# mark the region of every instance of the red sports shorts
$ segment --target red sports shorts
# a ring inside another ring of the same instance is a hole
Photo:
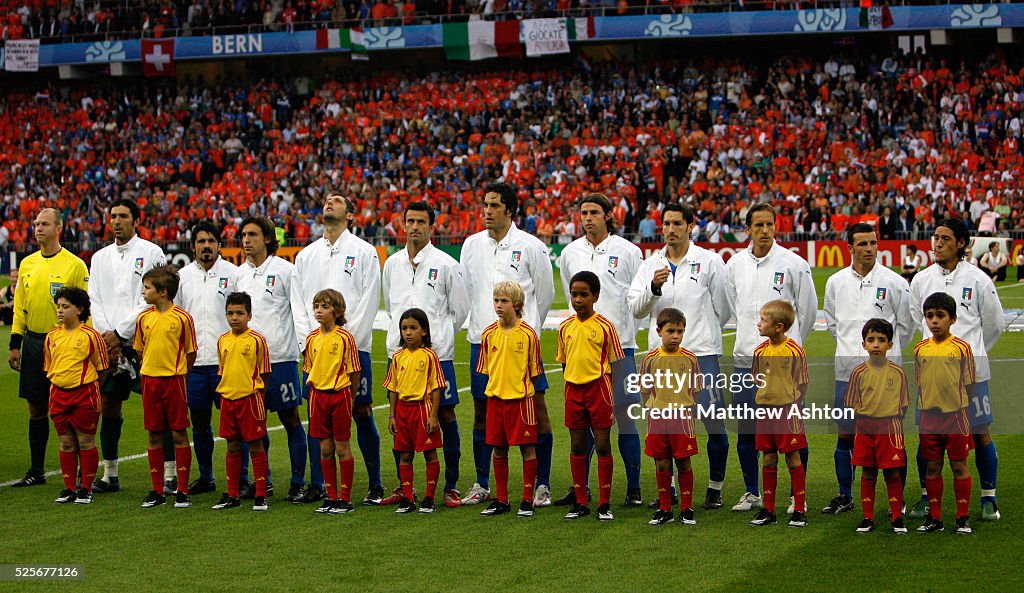
[[[152,432],[168,430],[185,430],[190,426],[186,390],[186,380],[184,375],[178,375],[166,377],[151,377],[143,375],[141,379],[141,384],[145,430]]]
[[[332,438],[337,441],[348,441],[351,437],[351,429],[353,414],[353,398],[349,387],[336,391],[322,391],[310,386],[309,393],[309,434],[318,439],[327,439]]]
[[[966,408],[950,413],[944,413],[927,409],[921,412],[919,425],[921,454],[926,460],[933,461],[941,460],[946,453],[950,460],[959,460],[966,459],[974,447],[974,442],[970,427],[970,423]]]
[[[645,440],[645,454],[655,459],[682,459],[696,455],[699,451],[695,432],[694,411],[690,407],[690,418],[669,419],[653,418],[648,419],[648,433]],[[684,409],[678,408],[679,413]]]
[[[486,444],[492,446],[512,446],[536,444],[537,440],[537,419],[533,397],[506,400],[495,397],[488,397],[486,415]]]
[[[58,435],[65,434],[72,428],[79,434],[96,435],[100,411],[100,396],[97,383],[93,382],[68,390],[50,384],[49,413]]]
[[[433,433],[427,433],[427,426],[430,413],[430,404],[426,401],[408,401],[398,400],[396,408],[396,419],[397,431],[394,437],[394,443],[393,450],[398,451],[409,451],[422,452],[442,448],[442,438],[440,430],[436,428]]]
[[[899,417],[885,417],[881,418],[865,417],[857,417],[852,462],[853,466],[881,469],[903,467],[907,461],[904,439],[903,420]]]
[[[568,382],[565,383],[565,426],[571,430],[600,429],[609,429],[615,424],[611,379],[610,375],[604,375],[600,378],[589,383],[580,385]]]
[[[779,418],[766,417],[758,419],[756,423],[756,451],[776,451],[782,453],[787,453],[808,447],[802,419],[797,416],[789,418],[790,413],[798,403],[784,406],[759,406],[765,410],[781,409],[781,414]]]
[[[230,441],[241,441],[250,442],[260,440],[266,435],[266,411],[263,391],[259,391],[251,395],[237,399],[221,398],[220,413],[219,436]]]

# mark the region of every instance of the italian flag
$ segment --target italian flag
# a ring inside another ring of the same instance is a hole
[[[472,21],[464,23],[451,23],[443,24],[443,41],[446,57],[451,60],[473,61],[498,57],[520,57],[524,55],[524,47],[520,41],[520,31],[519,22],[515,20],[507,21]]]
[[[316,49],[348,49],[351,53],[352,60],[368,60],[363,31],[361,27],[350,29],[319,29],[316,33]]]
[[[588,40],[596,38],[595,27],[595,19],[592,17],[572,18],[566,18],[568,35],[570,40]]]

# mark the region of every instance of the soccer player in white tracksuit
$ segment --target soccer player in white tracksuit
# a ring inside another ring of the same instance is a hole
[[[989,383],[991,371],[987,353],[995,346],[1004,328],[1003,309],[993,282],[983,270],[963,259],[970,243],[968,228],[961,220],[949,219],[939,224],[934,233],[932,250],[935,263],[916,274],[911,284],[912,313],[924,336],[929,336],[921,305],[929,295],[938,292],[946,293],[958,303],[956,321],[950,330],[952,334],[970,344],[975,357],[977,385],[969,407],[971,427],[975,443],[976,466],[981,484],[982,520],[999,520],[1000,512],[996,502],[996,485],[998,470],[998,459],[995,445],[989,432],[993,417],[989,396]],[[924,485],[925,466],[919,450],[917,455],[919,475],[922,482],[922,499],[908,515],[912,517],[927,516],[929,506]]]
[[[695,221],[694,211],[688,206],[669,203],[662,211],[662,223],[666,246],[646,259],[635,276],[629,289],[627,299],[630,312],[639,319],[649,319],[650,327],[654,328],[660,311],[669,307],[682,311],[686,319],[686,329],[681,346],[697,355],[701,373],[717,378],[720,374],[719,358],[723,353],[722,328],[731,315],[725,284],[725,266],[720,255],[691,243],[690,237]],[[708,511],[722,507],[721,492],[725,477],[729,446],[729,440],[724,422],[702,419],[708,433],[709,483],[704,506]],[[723,405],[722,394],[715,384],[705,386],[699,395],[699,404],[704,407]],[[648,333],[648,352],[661,347],[661,338],[655,330]]]
[[[478,504],[489,496],[489,483],[491,448],[485,442],[487,375],[475,372],[483,330],[497,320],[493,305],[493,287],[498,281],[509,280],[519,283],[526,294],[522,319],[539,334],[553,301],[554,293],[552,264],[547,246],[534,236],[517,228],[513,222],[520,206],[515,191],[509,184],[497,183],[486,187],[484,198],[485,230],[468,237],[463,244],[461,260],[469,291],[470,305],[468,340],[471,346],[471,389],[475,407],[473,438],[477,482],[463,500],[463,504]],[[550,424],[541,394],[549,387],[543,373],[535,379],[539,431]],[[538,484],[545,464],[550,468],[551,446],[538,441]]]
[[[601,285],[600,297],[594,308],[616,327],[625,358],[612,363],[612,369],[616,424],[618,428],[618,447],[625,469],[627,480],[626,506],[642,506],[640,475],[642,450],[635,420],[626,413],[630,405],[640,403],[640,393],[629,393],[625,388],[626,379],[636,372],[636,321],[626,302],[626,293],[643,260],[641,251],[635,244],[611,232],[614,222],[611,201],[604,194],[592,193],[582,199],[580,206],[581,225],[585,232],[585,236],[575,240],[564,248],[558,259],[562,286],[567,302],[570,302],[570,280],[577,272],[590,271],[597,275]],[[570,488],[568,494],[555,503],[563,505],[574,504],[576,500],[574,489]],[[588,472],[593,449],[591,432],[587,458]]]
[[[143,275],[152,268],[166,264],[165,255],[160,247],[138,236],[136,232],[141,213],[138,206],[130,200],[116,200],[110,207],[110,222],[115,242],[97,251],[92,257],[88,292],[90,297],[93,328],[102,334],[109,348],[130,350],[137,317],[148,306],[142,297]],[[123,404],[130,396],[133,380],[130,364],[123,355],[114,354],[110,359],[112,368],[101,388],[101,412],[100,443],[103,457],[104,477],[94,482],[94,492],[117,492],[120,488],[118,477],[118,448],[123,422],[121,411]],[[165,481],[175,476],[173,445],[165,434]]]
[[[455,334],[460,330],[469,313],[469,299],[462,268],[454,258],[431,244],[430,239],[435,213],[426,202],[413,202],[407,206],[403,215],[407,241],[406,247],[388,258],[384,265],[382,281],[385,310],[390,318],[386,344],[389,360],[403,345],[399,324],[400,316],[409,308],[419,308],[425,312],[430,322],[432,348],[437,355],[447,386],[441,397],[438,419],[441,430],[445,463],[444,503],[449,507],[460,506],[462,497],[457,490],[461,452],[460,434],[454,407],[459,401],[453,358]],[[400,452],[394,451],[397,465]]]
[[[862,329],[868,320],[876,318],[890,322],[894,329],[893,346],[887,355],[897,364],[901,364],[901,351],[911,340],[916,326],[912,315],[909,284],[901,275],[877,263],[878,237],[875,227],[860,222],[847,229],[847,239],[852,260],[851,265],[830,276],[826,284],[823,308],[828,331],[836,341],[834,408],[844,408],[849,379],[853,369],[868,358],[863,346]],[[839,492],[821,512],[829,515],[854,509],[853,491],[854,469],[851,465],[856,427],[853,421],[839,420],[837,424],[839,432],[834,457]]]
[[[187,377],[186,387],[196,461],[199,469],[199,478],[189,485],[189,493],[193,495],[216,491],[213,467],[214,436],[211,423],[212,409],[219,397],[216,390],[219,383],[217,343],[221,335],[229,331],[225,310],[227,294],[237,291],[238,267],[220,256],[221,238],[219,230],[211,223],[201,222],[192,229],[192,245],[195,261],[183,267],[179,272],[180,284],[174,302],[191,315],[195,323],[197,342],[197,353],[195,362]],[[247,462],[249,450],[246,446],[241,483],[248,484]]]
[[[736,336],[734,346],[735,373],[746,376],[750,373],[754,350],[763,340],[758,334],[757,324],[761,307],[769,301],[781,299],[790,301],[796,310],[796,320],[786,335],[803,345],[813,329],[817,311],[817,298],[808,262],[775,242],[775,210],[769,203],[752,205],[745,218],[750,240],[749,247],[737,253],[726,263],[726,291],[736,322]],[[754,422],[745,420],[738,423],[737,453],[747,490],[733,510],[745,511],[762,505],[758,483],[758,456],[755,446]],[[735,389],[734,404],[753,405],[756,388]],[[807,450],[802,449],[801,457],[806,470]]]
[[[368,243],[352,234],[348,228],[354,215],[352,202],[338,192],[327,193],[323,203],[324,237],[302,249],[295,260],[302,287],[302,297],[304,304],[305,336],[319,327],[314,317],[312,300],[318,291],[329,288],[337,290],[345,298],[347,323],[344,328],[353,335],[359,354],[361,372],[359,385],[353,387],[354,402],[353,417],[356,427],[358,444],[368,475],[369,489],[362,503],[376,506],[383,498],[380,464],[380,435],[373,416],[372,402],[373,378],[371,357],[373,324],[380,304],[381,265],[376,249]],[[311,476],[313,483],[322,486],[323,482],[319,461],[319,441],[309,436],[309,453],[311,461]]]
[[[294,264],[275,255],[278,247],[273,224],[269,219],[262,217],[250,217],[243,220],[240,229],[242,247],[247,259],[240,267],[237,281],[238,291],[248,293],[252,301],[252,320],[249,326],[265,338],[270,351],[271,374],[265,390],[265,410],[276,412],[287,433],[291,473],[290,485],[286,501],[297,502],[301,500],[305,474],[306,436],[298,411],[301,401],[301,389],[298,370],[300,343],[305,337],[304,313],[301,289]],[[270,440],[268,436],[263,439],[265,449],[270,447]],[[312,467],[320,467],[318,461]]]

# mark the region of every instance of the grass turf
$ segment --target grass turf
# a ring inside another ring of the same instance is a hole
[[[121,463],[123,493],[97,496],[91,506],[53,505],[61,477],[53,475],[46,486],[23,489],[0,488],[0,500],[5,506],[0,562],[32,565],[81,564],[86,577],[74,584],[51,581],[0,583],[0,591],[101,591],[125,588],[132,591],[347,590],[544,590],[563,587],[592,591],[653,590],[733,591],[899,590],[904,591],[1021,590],[1024,570],[1010,559],[1020,547],[1024,438],[1019,433],[996,436],[1001,459],[1000,502],[1005,517],[999,523],[981,523],[973,502],[975,535],[966,539],[949,533],[898,538],[888,533],[882,509],[876,534],[854,534],[860,511],[825,517],[817,512],[835,493],[833,464],[834,434],[811,434],[808,484],[809,528],[749,528],[750,514],[699,510],[707,475],[706,456],[695,457],[697,526],[648,527],[648,509],[623,509],[624,474],[617,458],[613,495],[614,523],[562,521],[560,508],[541,509],[533,519],[479,517],[480,506],[439,511],[432,515],[395,516],[392,508],[360,507],[348,516],[317,516],[311,507],[286,504],[278,493],[268,513],[252,513],[247,506],[219,513],[208,509],[218,495],[196,496],[192,509],[138,508],[150,485],[145,458]],[[0,416],[8,426],[0,440],[0,482],[21,477],[27,457],[25,405],[16,397],[18,376],[4,365],[0,372]],[[992,393],[1001,432],[1021,432],[1013,402],[1024,333],[1005,333],[996,349]],[[568,487],[568,434],[561,426],[561,374],[549,364],[549,406],[556,433],[552,480],[557,497]],[[827,364],[835,347],[826,332],[815,332],[806,347],[812,362],[810,399],[822,404],[832,399],[832,376]],[[126,404],[121,456],[145,453],[140,401],[136,395]],[[467,489],[474,477],[470,436],[472,408],[467,390],[458,409],[463,441],[460,487]],[[279,487],[286,485],[289,469],[286,445],[281,431],[273,433],[271,462]],[[735,453],[730,451],[724,496],[728,508],[743,492]],[[457,339],[456,368],[461,388],[468,386],[468,343]],[[375,332],[374,379],[378,386],[384,376],[383,332]],[[1012,287],[1000,292],[1006,308],[1024,307],[1024,288]],[[396,484],[389,453],[391,437],[383,435],[382,446],[385,485]],[[355,497],[361,497],[367,484],[356,443]],[[648,500],[656,493],[651,462],[644,461],[643,488]],[[223,487],[224,442],[218,442],[214,458],[219,485]],[[514,499],[520,470],[518,454],[512,452],[510,485]],[[553,360],[555,332],[542,332],[545,360]],[[57,438],[51,435],[47,469],[57,467]],[[944,514],[951,517],[953,504],[948,469]],[[907,495],[912,504],[919,493],[912,468]],[[814,270],[820,293],[829,270]],[[422,460],[416,460],[416,482],[423,488]],[[377,411],[377,423],[386,433],[384,409]],[[908,434],[908,451],[916,446],[916,435]],[[0,342],[7,344],[8,327],[1,329]],[[558,288],[555,307],[565,307]],[[780,488],[787,486],[787,476],[781,471]],[[378,387],[375,402],[384,403]]]

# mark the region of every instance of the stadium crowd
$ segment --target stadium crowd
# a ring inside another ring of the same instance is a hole
[[[104,213],[111,199],[128,198],[142,205],[145,221],[139,232],[158,243],[175,244],[198,219],[216,221],[231,246],[243,216],[273,216],[293,244],[303,244],[323,233],[319,200],[328,188],[341,188],[357,202],[356,230],[373,243],[403,241],[399,214],[410,200],[427,200],[438,213],[437,235],[451,241],[482,229],[481,188],[495,178],[517,185],[523,203],[522,228],[548,242],[568,242],[577,234],[571,206],[587,191],[601,191],[613,196],[619,232],[655,239],[663,204],[681,199],[699,209],[701,238],[716,242],[738,227],[748,205],[767,200],[779,207],[778,231],[783,238],[832,238],[859,220],[879,226],[882,238],[924,238],[938,219],[961,215],[978,234],[1004,235],[1024,232],[1024,199],[1014,179],[1022,174],[1021,117],[1024,71],[997,54],[972,62],[930,57],[784,57],[763,68],[728,58],[644,65],[578,62],[574,68],[511,72],[406,74],[380,73],[360,80],[218,80],[212,85],[193,80],[133,87],[75,83],[8,91],[0,100],[0,187],[3,242],[20,251],[28,250],[33,214],[50,205],[66,214],[65,241],[94,249],[106,241]]]

